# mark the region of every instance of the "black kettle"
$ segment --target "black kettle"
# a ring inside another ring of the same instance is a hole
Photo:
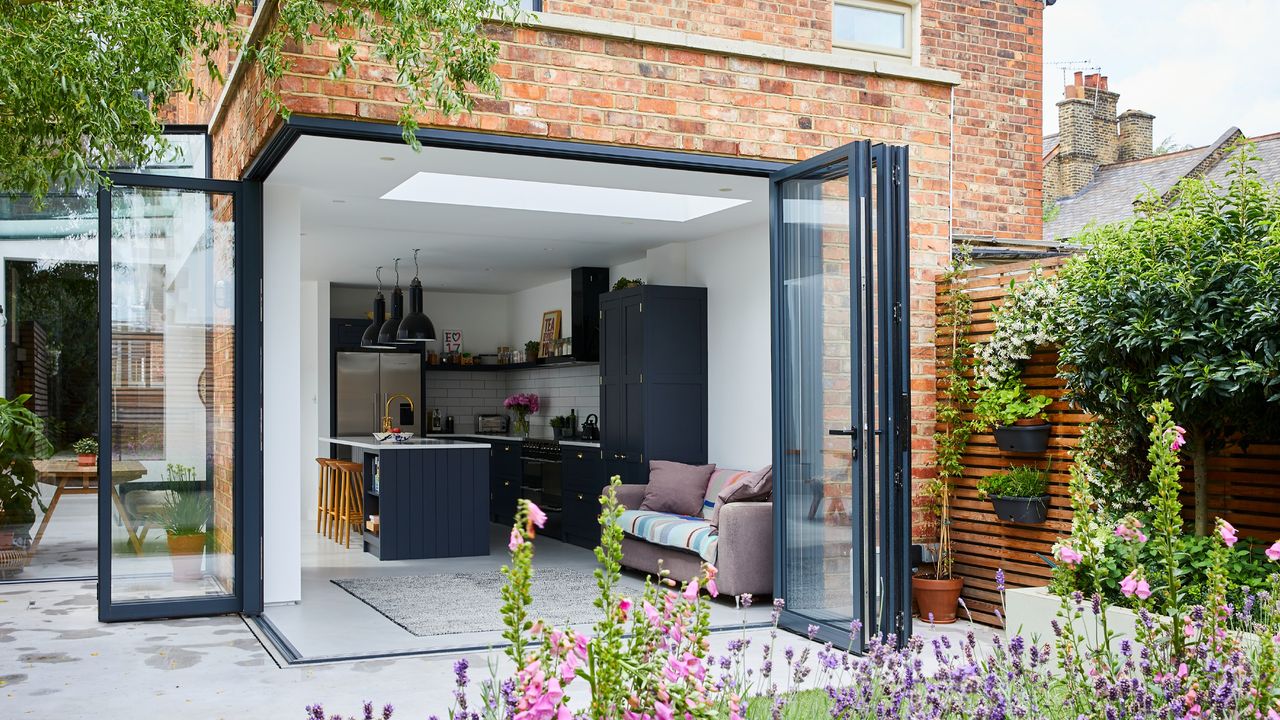
[[[589,414],[582,424],[580,438],[585,441],[598,441],[600,436],[599,434],[598,419],[597,414]]]

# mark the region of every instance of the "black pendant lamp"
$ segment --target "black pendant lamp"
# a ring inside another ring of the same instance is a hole
[[[389,345],[397,344],[397,335],[398,329],[404,316],[404,296],[399,284],[398,262],[400,258],[394,258],[396,282],[392,295],[392,302],[391,317],[382,325],[378,334],[378,343]]]
[[[360,343],[361,347],[390,349],[390,345],[379,344],[379,331],[386,318],[386,303],[382,291],[380,273],[383,267],[376,268],[375,274],[378,284],[378,291],[374,298],[373,314],[371,322],[364,332]]]
[[[436,340],[434,325],[428,316],[423,312],[423,287],[418,276],[419,272],[418,257],[419,249],[414,249],[415,274],[409,289],[409,299],[410,311],[400,323],[397,333],[397,340],[411,342],[427,342]]]

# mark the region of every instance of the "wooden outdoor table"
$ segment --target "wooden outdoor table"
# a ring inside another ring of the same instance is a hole
[[[64,494],[71,495],[97,494],[99,485],[99,470],[97,466],[80,466],[75,458],[34,461],[40,483],[55,486],[55,491],[29,549],[31,553],[35,552],[60,499]],[[142,554],[142,545],[117,489],[119,485],[142,478],[148,472],[140,462],[132,460],[115,460],[111,462],[112,470],[111,497],[128,534],[131,545],[138,554]]]

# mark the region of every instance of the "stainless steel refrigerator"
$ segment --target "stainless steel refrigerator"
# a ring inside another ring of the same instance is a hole
[[[405,395],[413,399],[412,405],[400,397],[391,404],[390,415],[397,426],[418,436],[422,435],[420,404],[422,397],[422,355],[413,353],[337,352],[335,367],[335,431],[338,436],[367,435],[381,429],[381,419],[388,399],[396,395]]]

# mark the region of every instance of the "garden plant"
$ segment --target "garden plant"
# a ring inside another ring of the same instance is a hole
[[[591,631],[552,627],[529,614],[535,536],[547,517],[535,504],[523,500],[507,544],[511,557],[503,590],[506,654],[518,670],[503,678],[491,666],[489,677],[473,685],[467,660],[454,664],[455,704],[441,716],[454,720],[742,720],[976,718],[1108,719],[1280,718],[1280,574],[1273,573],[1258,591],[1232,587],[1229,570],[1239,550],[1235,529],[1221,520],[1208,556],[1207,585],[1201,598],[1186,593],[1178,548],[1182,522],[1177,496],[1183,429],[1172,421],[1170,403],[1153,405],[1149,448],[1155,511],[1149,524],[1130,517],[1106,531],[1123,542],[1125,573],[1113,589],[1134,604],[1141,617],[1137,638],[1121,639],[1107,628],[1110,604],[1101,590],[1065,592],[1054,638],[1013,637],[984,644],[972,632],[956,641],[945,635],[926,642],[918,635],[901,644],[893,637],[873,638],[861,657],[829,644],[793,648],[777,631],[783,599],[774,600],[773,627],[757,649],[744,628],[721,655],[712,653],[709,603],[717,594],[715,568],[705,564],[699,576],[680,586],[665,575],[634,598],[619,591],[622,531],[617,522],[622,510],[611,487],[602,495],[601,543],[596,552],[599,617]],[[1071,536],[1056,548],[1063,583],[1077,582],[1092,570],[1090,539]],[[1265,551],[1272,570],[1280,568],[1280,540]],[[307,707],[308,718],[326,720],[322,705]],[[1140,550],[1149,546],[1155,561],[1144,564]],[[997,590],[1004,591],[1004,572],[996,572]],[[375,707],[368,703],[362,716],[375,717]],[[390,704],[381,709],[383,719],[394,715]],[[850,626],[851,644],[861,627]]]
[[[1106,475],[1104,485],[1121,486],[1147,475],[1140,448],[1150,405],[1158,399],[1169,399],[1184,424],[1195,489],[1195,533],[1204,537],[1212,529],[1208,505],[1208,456],[1226,445],[1280,439],[1280,224],[1280,190],[1258,179],[1255,152],[1247,145],[1236,150],[1224,186],[1200,179],[1181,181],[1172,197],[1149,194],[1138,201],[1139,213],[1131,222],[1095,227],[1077,240],[1088,250],[1070,260],[1058,274],[1057,340],[1070,399],[1083,410],[1099,417],[1107,440],[1090,439],[1095,470]],[[1145,496],[1149,489],[1128,495],[1130,499]],[[1121,510],[1139,509],[1137,502]]]

